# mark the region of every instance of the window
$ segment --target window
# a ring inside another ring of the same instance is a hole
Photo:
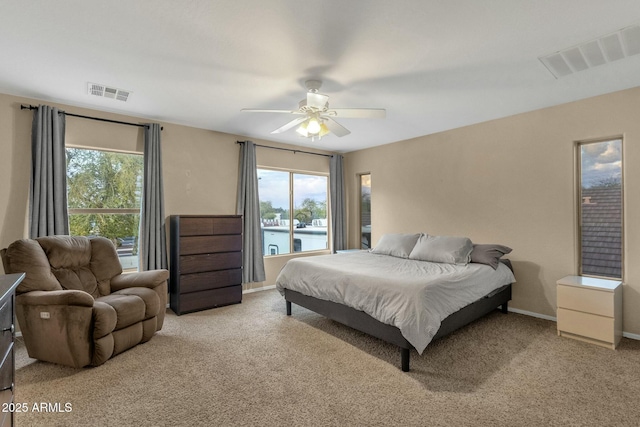
[[[623,241],[623,217],[622,138],[604,141],[578,143],[579,189],[579,226],[580,274],[610,278],[622,279]]]
[[[361,249],[371,249],[371,174],[362,174],[359,176],[360,196],[360,219],[361,241]]]
[[[317,250],[324,250],[328,248],[328,239],[327,235],[328,223],[327,209],[328,181],[327,176],[266,169],[258,169],[257,173],[259,182],[258,186],[263,236],[263,252],[265,256]]]
[[[123,269],[138,269],[138,242],[142,185],[143,155],[75,148],[66,148],[70,234],[80,236],[102,236],[114,241]]]

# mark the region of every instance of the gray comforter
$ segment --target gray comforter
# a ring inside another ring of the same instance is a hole
[[[276,287],[283,294],[285,288],[299,292],[305,295],[342,304],[364,312],[381,322],[398,327],[403,335],[421,354],[438,330],[443,319],[494,290],[516,281],[511,270],[501,263],[496,271],[484,264],[459,265],[410,260],[363,251],[292,259],[282,269],[276,281]]]

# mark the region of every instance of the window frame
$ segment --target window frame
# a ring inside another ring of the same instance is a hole
[[[574,142],[575,164],[575,178],[576,198],[575,202],[576,210],[576,233],[577,267],[578,275],[588,277],[624,281],[625,273],[625,260],[626,256],[625,245],[625,159],[624,150],[625,144],[623,135],[616,135],[608,137],[576,141]],[[581,148],[586,145],[600,143],[609,142],[612,141],[620,141],[620,188],[621,195],[620,205],[621,211],[620,215],[621,229],[621,238],[620,247],[621,251],[620,268],[621,270],[620,277],[615,277],[583,272],[583,246],[582,241],[583,235],[582,231],[583,223],[582,168],[582,159]]]
[[[363,212],[363,187],[362,182],[363,176],[369,175],[369,189],[373,188],[371,184],[372,180],[371,172],[363,172],[357,174],[358,196],[358,237],[359,245],[360,249],[371,249],[371,234],[369,234],[369,248],[363,248],[363,234],[362,230],[363,226],[362,220]],[[371,198],[370,199],[370,204],[369,213],[371,216]]]
[[[263,254],[263,258],[268,258],[283,256],[292,256],[300,254],[306,254],[320,253],[332,251],[331,225],[330,176],[328,172],[324,172],[310,171],[286,168],[282,168],[257,165],[256,170],[267,170],[281,172],[285,172],[289,174],[289,244],[290,251],[288,253],[268,254]],[[294,222],[294,175],[297,174],[325,177],[327,182],[326,191],[327,199],[326,203],[327,219],[327,249],[317,249],[300,251],[296,252],[294,249],[294,235],[295,231]]]

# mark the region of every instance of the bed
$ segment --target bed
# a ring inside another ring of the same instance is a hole
[[[515,280],[510,262],[499,258],[511,249],[497,245],[472,245],[470,241],[465,241],[465,250],[454,252],[453,258],[442,258],[443,247],[438,248],[434,257],[432,251],[425,256],[410,257],[420,245],[422,234],[408,240],[400,252],[375,248],[371,251],[360,251],[293,259],[287,262],[276,279],[276,287],[285,298],[287,315],[292,315],[292,303],[308,309],[353,328],[400,347],[402,371],[410,371],[410,350],[415,349],[420,355],[431,341],[446,335],[498,308],[506,314],[511,294],[511,287]],[[491,246],[493,255],[490,262],[469,262],[476,246]],[[448,255],[452,254],[449,243],[444,252]],[[468,262],[441,262],[446,261],[459,261],[463,259]]]

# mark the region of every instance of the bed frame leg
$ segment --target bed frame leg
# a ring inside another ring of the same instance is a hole
[[[508,302],[506,302],[501,305],[501,312],[506,314],[507,312],[508,314]]]
[[[407,372],[409,371],[410,361],[410,349],[406,348],[400,348],[401,354],[401,368],[403,372]]]
[[[292,303],[290,301],[286,301],[286,314],[289,316],[291,316],[292,312]]]

